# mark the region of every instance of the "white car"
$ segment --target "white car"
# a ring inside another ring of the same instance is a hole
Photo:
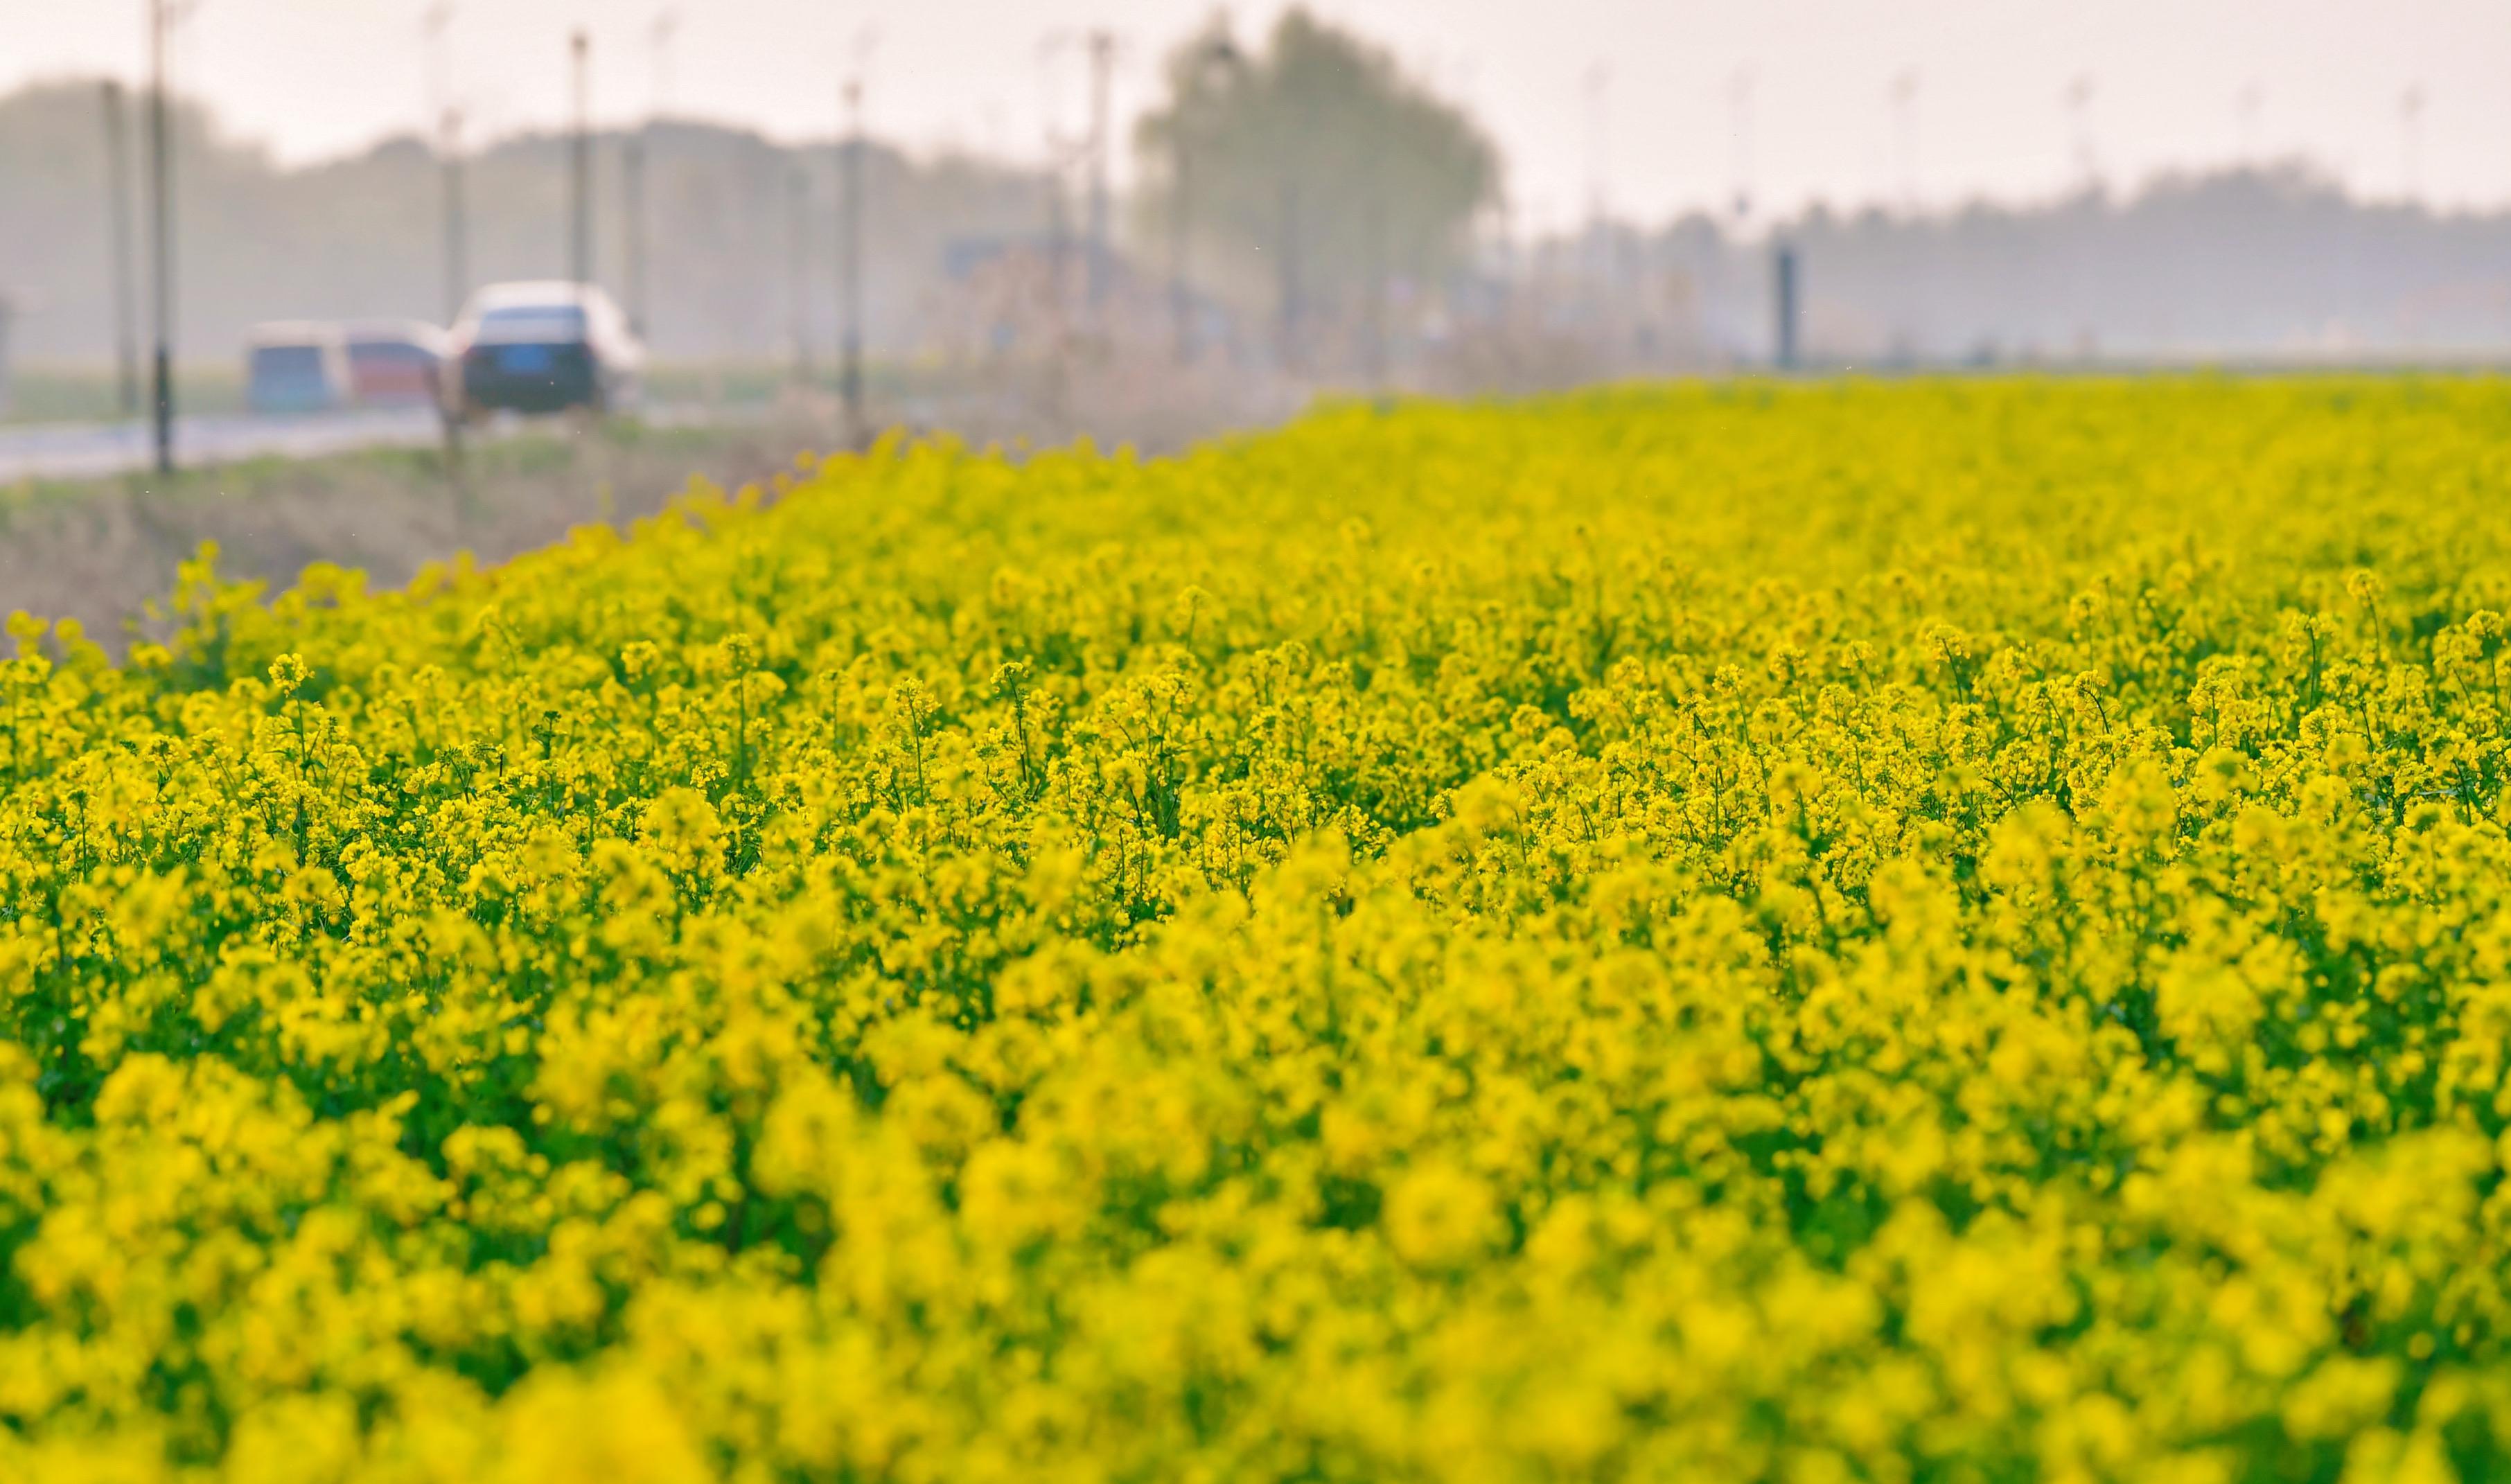
[[[495,411],[547,413],[582,409],[601,414],[633,407],[639,397],[644,353],[616,303],[598,286],[561,282],[528,282],[494,285],[474,294],[451,334],[454,351],[448,403],[461,417],[475,420]]]
[[[247,400],[251,411],[269,416],[336,411],[349,403],[352,394],[352,376],[345,338],[337,325],[311,322],[285,322],[256,325],[251,333],[247,361]]]

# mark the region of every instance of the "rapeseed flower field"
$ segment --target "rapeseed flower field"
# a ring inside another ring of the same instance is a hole
[[[1349,406],[1176,459],[889,445],[490,569],[444,568],[395,593],[323,567],[275,597],[186,568],[170,639],[127,658],[20,616],[0,698],[0,1478],[108,1481],[1873,1480],[2478,1480],[2511,1467],[2511,928],[2503,622],[2511,594],[2511,385],[2482,380],[1697,386],[1493,406]]]

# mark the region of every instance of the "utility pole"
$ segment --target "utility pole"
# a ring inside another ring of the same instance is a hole
[[[863,159],[865,148],[863,130],[862,84],[860,77],[847,80],[843,92],[847,133],[841,151],[842,232],[840,251],[842,329],[840,386],[849,438],[860,443],[866,433],[862,361],[864,323],[863,286]]]
[[[1108,285],[1109,223],[1108,163],[1110,151],[1110,86],[1116,40],[1110,32],[1101,30],[1092,32],[1087,40],[1092,69],[1092,111],[1088,210],[1089,257],[1087,266],[1088,301],[1095,321],[1101,313]]]
[[[124,418],[135,417],[139,410],[139,376],[133,298],[131,197],[127,111],[121,83],[109,80],[101,84],[106,137],[110,241],[111,304],[114,326],[118,404]]]
[[[803,166],[795,164],[788,174],[788,199],[790,245],[789,277],[789,309],[791,318],[792,374],[795,384],[807,387],[811,379],[807,280],[808,177]]]
[[[589,103],[589,35],[579,28],[570,38],[573,72],[573,127],[570,151],[570,189],[571,207],[568,265],[571,279],[580,287],[590,285],[593,276],[591,219],[592,203]]]
[[[172,164],[168,127],[166,58],[170,0],[150,0],[151,83],[149,132],[154,343],[153,358],[153,436],[156,469],[161,476],[174,473],[173,281]]]
[[[447,326],[459,319],[468,294],[467,229],[465,217],[464,171],[460,134],[462,120],[459,109],[447,108],[442,117],[440,140],[443,221],[443,265],[444,277],[444,314]]]

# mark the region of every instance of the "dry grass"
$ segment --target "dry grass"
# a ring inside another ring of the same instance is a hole
[[[732,488],[792,468],[799,451],[835,445],[840,420],[831,401],[792,398],[762,422],[735,427],[549,426],[471,447],[456,478],[439,450],[379,450],[305,460],[267,459],[177,474],[0,486],[0,615],[19,608],[48,619],[74,618],[112,651],[146,627],[146,605],[173,590],[176,565],[214,540],[221,573],[285,588],[316,560],[363,570],[376,589],[403,586],[425,564],[467,551],[485,563],[555,542],[576,525],[624,522],[658,511],[696,475]],[[1059,385],[960,386],[951,398],[883,409],[883,421],[949,429],[973,442],[1058,444],[1087,432],[1104,445],[1127,441],[1146,451],[1169,450],[1231,427],[1272,422],[1295,409],[1300,394],[1271,387],[1256,392],[1224,372],[1144,375],[1083,359]]]
[[[625,520],[656,511],[696,473],[733,486],[785,469],[811,440],[808,431],[784,422],[741,429],[542,431],[472,448],[457,482],[440,451],[379,450],[308,460],[263,460],[179,474],[17,486],[0,503],[0,611],[21,609],[49,618],[75,618],[111,649],[142,623],[146,604],[173,589],[175,567],[208,540],[218,543],[221,572],[285,587],[315,560],[363,569],[377,588],[403,585],[424,564],[467,550],[488,562],[560,539],[572,525]]]

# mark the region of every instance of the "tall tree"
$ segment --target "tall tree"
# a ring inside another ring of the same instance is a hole
[[[1430,276],[1452,264],[1469,247],[1472,219],[1501,190],[1500,155],[1475,120],[1406,74],[1386,52],[1295,7],[1281,17],[1259,53],[1243,50],[1219,19],[1174,51],[1166,62],[1168,100],[1136,127],[1147,241],[1171,240],[1181,228],[1201,280],[1276,292],[1294,316],[1302,304],[1354,311],[1391,275]]]

